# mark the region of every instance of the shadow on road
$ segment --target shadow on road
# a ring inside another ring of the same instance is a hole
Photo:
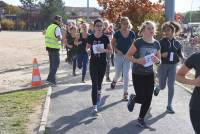
[[[74,114],[70,116],[65,116],[61,117],[50,125],[54,127],[50,127],[46,128],[46,133],[51,134],[64,134],[68,131],[83,124],[86,125],[91,123],[97,118],[93,116],[92,111],[92,107],[89,107],[89,108],[79,111]],[[118,101],[113,103],[100,108],[99,109],[100,112],[121,102],[123,101]],[[101,102],[102,100],[101,106],[103,106],[105,104],[106,100],[109,96],[110,95],[105,95],[107,96],[103,96]]]
[[[145,130],[146,129],[140,128],[137,124],[137,120],[134,120],[125,125],[121,127],[116,127],[110,130],[111,131],[107,133],[109,134],[138,134]],[[165,112],[153,118],[150,117],[153,117],[148,115],[151,115],[150,112],[147,114],[147,118],[146,122],[150,125],[154,124],[156,122],[161,119],[165,117],[167,113]],[[149,129],[149,131],[156,131],[156,129],[151,127],[147,129]]]
[[[54,91],[51,95],[51,99],[55,98],[59,96],[64,95],[71,93],[75,91],[82,92],[84,92],[91,89],[91,85],[74,85],[76,86],[71,86],[61,90],[57,90],[56,91],[57,87],[56,88]]]

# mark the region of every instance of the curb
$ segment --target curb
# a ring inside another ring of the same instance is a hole
[[[175,84],[186,90],[188,93],[192,94],[193,91],[190,89],[181,84],[176,81],[175,80]]]
[[[44,134],[45,133],[45,129],[47,122],[48,115],[50,103],[50,97],[52,92],[52,88],[51,85],[48,89],[48,93],[47,93],[45,102],[44,109],[42,114],[42,118],[40,122],[39,131],[38,129],[38,134]]]

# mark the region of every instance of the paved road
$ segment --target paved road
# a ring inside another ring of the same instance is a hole
[[[91,84],[89,76],[87,76],[87,83],[84,84],[80,82],[81,78],[81,74],[75,77],[72,77],[71,72],[72,68],[68,65],[65,64],[67,72],[66,71],[64,75],[60,69],[59,78],[59,85],[53,88],[53,92],[52,92],[50,109],[48,119],[47,127],[46,129],[48,134],[136,134],[140,133],[145,134],[194,134],[192,127],[190,123],[189,114],[188,110],[189,100],[191,95],[183,89],[175,85],[175,89],[174,108],[177,113],[172,115],[165,112],[166,108],[167,100],[167,89],[160,93],[158,97],[153,97],[151,108],[148,113],[146,117],[146,121],[151,125],[151,129],[143,129],[139,128],[136,124],[136,120],[139,113],[140,105],[136,104],[133,113],[128,112],[126,105],[128,103],[121,100],[123,91],[122,88],[122,83],[117,86],[116,89],[112,90],[110,88],[110,83],[103,81],[103,92],[102,103],[100,109],[99,108],[100,114],[97,118],[93,117],[91,112],[92,108],[91,95]],[[134,92],[130,81],[129,91],[130,93]]]

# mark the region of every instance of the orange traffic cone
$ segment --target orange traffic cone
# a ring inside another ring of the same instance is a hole
[[[44,83],[41,81],[40,72],[38,66],[37,60],[35,57],[33,60],[33,65],[32,78],[32,86],[40,86]]]

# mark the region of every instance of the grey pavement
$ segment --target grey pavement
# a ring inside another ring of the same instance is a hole
[[[191,95],[186,91],[180,87],[176,85],[175,88],[175,94],[173,103],[176,114],[166,114],[167,96],[167,90],[162,91],[157,97],[153,96],[153,99],[151,107],[146,117],[146,122],[151,125],[151,129],[145,129],[139,128],[136,124],[136,120],[139,114],[140,105],[136,104],[133,112],[128,112],[127,107],[126,108],[127,102],[121,101],[123,92],[122,87],[122,83],[119,82],[115,89],[113,90],[110,89],[110,83],[104,81],[102,91],[102,102],[99,110],[100,115],[96,118],[92,115],[91,86],[90,78],[88,72],[87,75],[86,83],[81,83],[81,75],[80,70],[78,71],[79,75],[75,77],[71,76],[72,68],[69,64],[64,64],[66,70],[64,74],[63,67],[58,73],[58,77],[59,83],[57,87],[53,87],[51,98],[50,108],[46,130],[46,134],[140,134],[138,133],[145,134],[194,134],[190,121],[189,116],[189,102]],[[129,89],[129,93],[134,93],[131,80],[130,82]],[[114,73],[112,68],[111,78],[113,77]]]

